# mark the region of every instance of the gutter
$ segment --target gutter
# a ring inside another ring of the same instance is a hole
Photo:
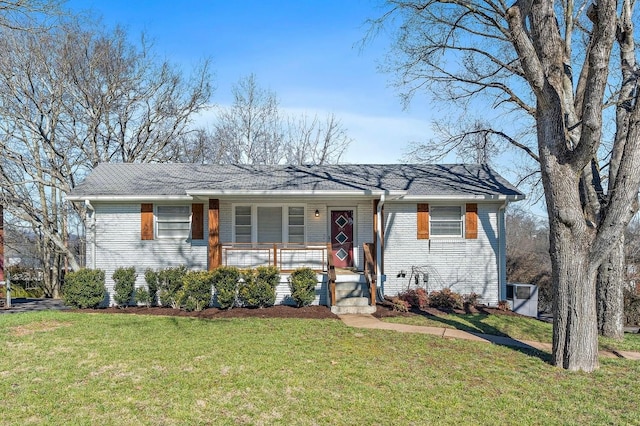
[[[88,210],[92,211],[91,218],[90,226],[89,228],[92,234],[91,243],[91,269],[96,269],[96,239],[97,235],[96,228],[95,208],[91,205],[91,201],[88,199],[85,200],[85,205]]]
[[[506,299],[506,270],[504,270],[506,267],[506,208],[508,203],[506,200],[498,209],[499,222],[498,227],[498,254],[499,294],[498,301]]]
[[[382,257],[382,244],[383,246],[382,233],[383,226],[382,219],[382,211],[385,201],[385,195],[383,192],[380,197],[377,207],[376,216],[377,220],[376,239],[376,280],[378,291],[379,300],[384,300],[379,296],[383,296],[384,293],[383,288],[383,277],[381,269],[382,269],[381,261]]]

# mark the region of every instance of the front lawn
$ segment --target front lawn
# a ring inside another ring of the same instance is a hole
[[[640,424],[637,396],[640,392],[640,363],[622,360],[602,360],[601,369],[591,374],[570,373],[548,365],[544,354],[467,341],[443,339],[435,336],[349,328],[336,320],[266,319],[251,318],[206,320],[189,318],[53,312],[0,315],[0,424],[156,424],[171,425],[194,424],[385,424]]]
[[[516,339],[552,343],[552,324],[535,319],[521,316],[474,314],[468,314],[422,315],[418,314],[413,315],[381,318],[386,322],[435,327],[442,327],[458,329],[474,333],[488,334],[511,337]],[[636,351],[640,352],[640,334],[625,334],[624,341],[619,341],[600,337],[600,348],[610,350]]]

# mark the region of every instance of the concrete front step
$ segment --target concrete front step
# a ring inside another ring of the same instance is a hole
[[[353,281],[350,281],[346,282],[336,282],[336,290],[365,290],[369,287],[366,283],[362,282]]]
[[[367,289],[366,291],[361,289],[355,290],[347,290],[339,289],[341,290],[336,289],[336,300],[347,299],[345,298],[362,297],[369,297],[369,292]]]
[[[368,306],[369,304],[369,298],[365,297],[348,297],[342,299],[336,298],[336,304],[334,305],[341,306]]]
[[[376,306],[365,306],[331,306],[331,312],[337,315],[356,314],[372,314],[376,312]]]

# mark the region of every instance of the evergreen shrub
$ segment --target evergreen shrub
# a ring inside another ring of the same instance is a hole
[[[309,268],[300,268],[294,271],[293,271],[289,278],[289,286],[291,293],[291,297],[295,302],[298,307],[307,306],[313,302],[315,298],[315,288],[317,284],[317,279],[316,272]]]
[[[62,289],[64,302],[69,306],[82,309],[87,308],[96,308],[104,301],[106,296],[105,279],[105,274],[103,270],[97,269],[82,269],[74,272],[70,272],[66,274]]]

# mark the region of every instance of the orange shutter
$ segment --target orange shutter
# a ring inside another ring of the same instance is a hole
[[[192,240],[200,240],[204,239],[204,204],[192,204]]]
[[[471,204],[466,204],[465,225],[465,238],[470,239],[477,239],[478,235],[478,217],[477,213],[478,211],[477,204],[473,203]]]
[[[153,208],[153,204],[141,204],[141,240],[154,240],[154,231]]]
[[[221,256],[219,234],[219,199],[209,199],[209,207],[208,216],[209,220],[208,225],[209,225],[208,248],[208,262],[209,270],[212,270],[221,265]]]
[[[429,239],[429,204],[417,204],[417,239]]]

